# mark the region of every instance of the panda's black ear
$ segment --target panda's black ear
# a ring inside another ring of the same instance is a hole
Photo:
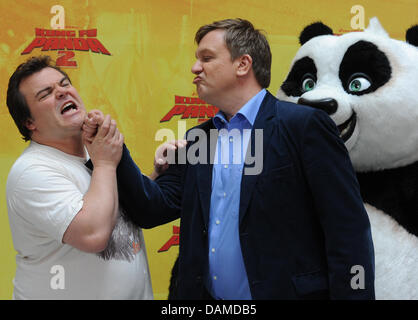
[[[409,28],[406,33],[406,41],[410,44],[416,46],[418,46],[418,25],[416,25]]]
[[[332,29],[321,22],[316,22],[311,24],[304,28],[299,37],[299,41],[301,45],[305,44],[308,41],[313,38],[317,36],[324,35],[332,35],[333,33]]]

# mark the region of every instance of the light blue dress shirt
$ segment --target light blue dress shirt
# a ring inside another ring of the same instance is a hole
[[[239,214],[240,192],[243,167],[245,156],[253,125],[260,106],[266,94],[267,90],[263,89],[243,106],[233,118],[228,122],[222,112],[218,112],[213,119],[214,124],[219,132],[213,168],[209,223],[209,268],[206,283],[207,289],[215,299],[236,299],[245,300],[252,299],[245,267],[241,250],[239,235]]]

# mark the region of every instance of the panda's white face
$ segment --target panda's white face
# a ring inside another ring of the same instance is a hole
[[[374,31],[354,32],[340,36],[324,35],[315,37],[305,43],[296,54],[290,72],[278,92],[277,98],[322,109],[327,112],[336,124],[349,152],[356,171],[372,171],[403,166],[418,161],[418,48],[401,41],[389,38],[383,29],[379,32]]]

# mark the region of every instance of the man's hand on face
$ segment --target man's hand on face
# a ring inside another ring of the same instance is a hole
[[[175,150],[183,148],[187,146],[187,140],[174,140],[165,143],[158,147],[155,153],[154,164],[154,170],[150,176],[150,178],[154,180],[166,170],[167,170],[169,166],[168,157],[168,152],[175,152]]]
[[[99,127],[95,136],[86,136],[88,133],[84,129],[84,124],[83,127],[83,139],[92,161],[95,168],[102,166],[116,168],[122,156],[123,143],[124,139],[123,136],[116,127],[116,121],[111,119],[110,115],[107,115]],[[97,123],[100,123],[99,119]]]

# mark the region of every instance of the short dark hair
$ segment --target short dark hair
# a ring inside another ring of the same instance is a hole
[[[233,60],[245,54],[250,55],[253,61],[252,67],[257,81],[262,88],[266,88],[269,86],[271,78],[271,65],[272,57],[269,44],[263,31],[255,29],[252,23],[246,20],[237,18],[239,19],[228,19],[214,22],[210,24],[200,27],[195,36],[196,43],[199,44],[203,37],[208,33],[215,30],[221,29],[225,30],[225,42]]]
[[[19,65],[9,80],[7,95],[7,104],[9,112],[12,117],[24,140],[27,141],[31,139],[31,132],[26,125],[26,121],[31,118],[31,114],[25,98],[19,90],[19,88],[21,81],[35,73],[40,71],[45,68],[54,68],[69,79],[68,75],[58,67],[55,64],[49,56],[30,57],[27,61]]]

